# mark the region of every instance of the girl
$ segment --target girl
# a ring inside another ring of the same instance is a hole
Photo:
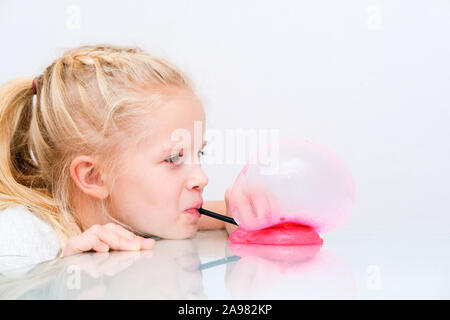
[[[67,51],[55,61],[37,78],[20,78],[7,83],[0,89],[0,210],[0,256],[26,256],[41,260],[51,259],[58,255],[67,256],[87,251],[129,250],[152,249],[156,241],[148,236],[172,239],[185,239],[193,236],[198,229],[224,229],[224,223],[199,214],[195,209],[202,208],[226,214],[227,189],[225,200],[202,203],[202,191],[209,181],[198,161],[206,144],[202,134],[194,133],[194,123],[199,121],[205,128],[205,112],[188,78],[170,64],[139,49],[105,45],[84,46]],[[180,132],[191,139],[173,139]]]

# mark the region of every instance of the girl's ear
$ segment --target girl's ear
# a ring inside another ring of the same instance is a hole
[[[71,162],[70,169],[70,173],[72,178],[78,187],[86,194],[95,198],[101,199],[105,199],[109,195],[109,191],[108,191],[100,174],[98,170],[98,163],[93,157],[89,156],[82,155],[77,157]]]

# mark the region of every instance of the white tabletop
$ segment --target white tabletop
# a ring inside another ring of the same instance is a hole
[[[450,299],[450,256],[447,251],[450,244],[450,235],[350,234],[339,232],[323,236],[325,244],[321,247],[305,246],[290,247],[286,246],[230,246],[227,233],[222,230],[198,232],[195,238],[190,240],[159,240],[154,250],[139,252],[85,253],[73,257],[52,260],[30,268],[19,268],[0,278],[0,294],[2,299],[208,299],[433,299]]]

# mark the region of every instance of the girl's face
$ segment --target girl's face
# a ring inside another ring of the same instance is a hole
[[[152,134],[139,142],[133,152],[126,154],[123,164],[118,170],[114,187],[111,193],[110,213],[113,217],[138,231],[169,239],[182,239],[190,237],[196,233],[200,214],[185,212],[186,209],[202,206],[202,193],[209,180],[199,164],[204,144],[205,115],[202,105],[192,92],[182,92],[171,99],[153,115],[142,119],[148,127]]]

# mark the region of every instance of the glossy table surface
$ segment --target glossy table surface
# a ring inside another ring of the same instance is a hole
[[[351,234],[340,232],[324,236],[324,246],[234,246],[229,243],[225,230],[199,231],[195,238],[187,240],[159,240],[152,251],[130,252],[86,253],[62,259],[56,259],[33,266],[17,265],[0,277],[0,299],[6,299],[450,299],[450,234],[440,234],[423,236],[407,234]]]

